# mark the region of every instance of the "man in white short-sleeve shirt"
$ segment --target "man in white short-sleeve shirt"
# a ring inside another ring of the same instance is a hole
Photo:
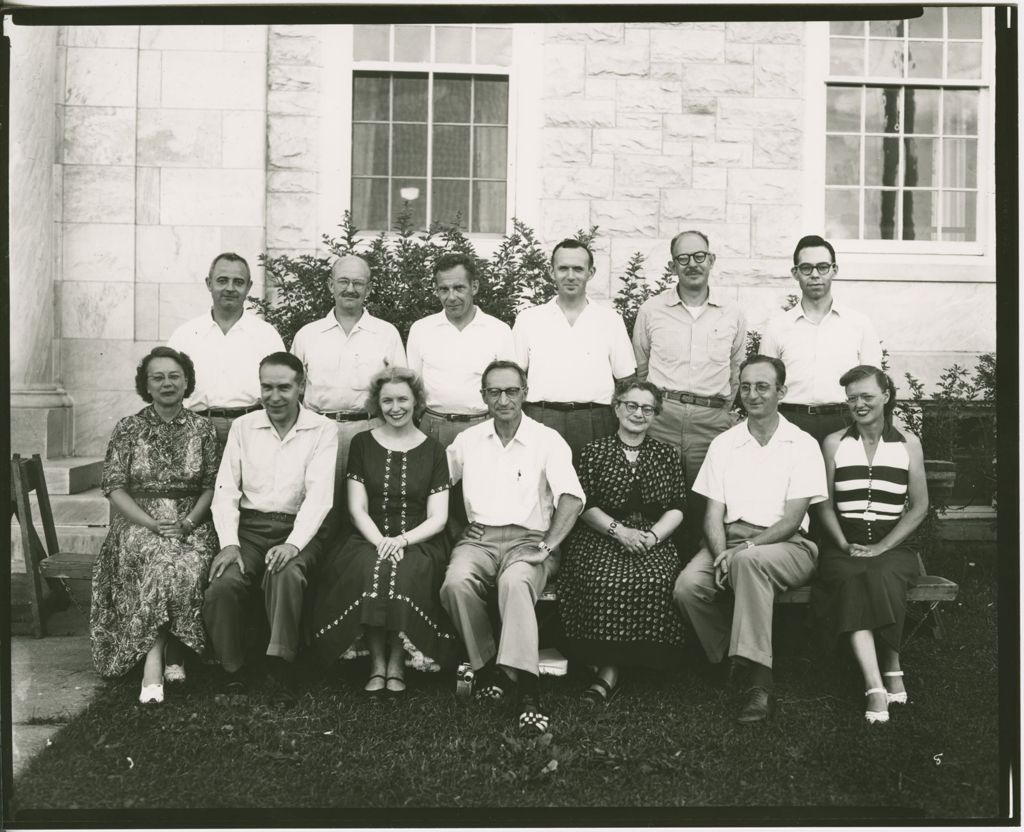
[[[480,398],[480,380],[483,369],[494,359],[513,359],[514,353],[511,329],[506,323],[482,311],[474,302],[479,286],[475,259],[468,254],[453,253],[440,256],[434,264],[435,293],[442,305],[442,311],[413,322],[410,329],[407,347],[409,366],[422,377],[426,393],[426,409],[419,423],[420,430],[434,437],[446,448],[464,429],[486,420],[488,413]]]
[[[611,406],[616,381],[634,376],[636,368],[636,359],[622,318],[615,310],[587,299],[586,288],[595,273],[592,252],[579,240],[565,239],[553,249],[550,272],[558,293],[550,302],[521,311],[513,326],[516,360],[528,373],[530,396],[523,409],[526,415],[556,430],[567,441],[575,459],[584,445],[613,432],[619,427]]]
[[[205,281],[213,302],[210,311],[187,321],[175,329],[167,345],[188,355],[195,365],[196,381],[194,392],[185,403],[191,410],[212,420],[222,449],[233,420],[260,407],[259,363],[266,355],[284,350],[284,343],[275,328],[243,308],[252,284],[248,262],[234,252],[224,252],[214,258]]]
[[[860,312],[835,302],[832,295],[832,282],[838,271],[834,246],[816,234],[802,238],[796,245],[792,273],[801,288],[801,299],[793,308],[773,316],[766,327],[760,349],[763,354],[779,358],[787,366],[787,400],[780,404],[779,410],[797,426],[811,434],[821,443],[827,435],[848,425],[849,415],[844,389],[839,383],[840,377],[858,364],[881,367],[882,353],[880,341],[870,320]]]
[[[452,483],[461,481],[469,526],[453,550],[441,592],[441,600],[466,647],[470,665],[477,674],[477,699],[501,701],[514,684],[517,691],[520,727],[546,732],[549,721],[539,707],[538,627],[533,605],[559,564],[554,549],[565,539],[582,509],[585,497],[571,460],[570,448],[556,432],[522,414],[522,404],[527,392],[526,373],[512,361],[495,361],[483,371],[481,394],[492,418],[459,434],[447,450]],[[502,627],[497,647],[488,612],[487,595],[495,586]]]
[[[737,721],[744,723],[762,722],[774,711],[772,668],[772,627],[774,596],[807,583],[814,574],[818,548],[806,535],[808,506],[827,500],[826,468],[817,442],[778,413],[778,402],[785,394],[786,367],[776,358],[760,355],[745,360],[740,369],[739,393],[748,418],[713,439],[693,488],[707,498],[704,545],[684,569],[677,580],[673,595],[684,617],[691,623],[709,660],[717,665],[727,655],[731,657],[730,679],[744,678],[750,689]]]

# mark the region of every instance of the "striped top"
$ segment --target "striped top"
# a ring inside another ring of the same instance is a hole
[[[873,460],[870,464],[855,424],[845,432],[837,448],[835,457],[834,494],[835,508],[843,520],[859,520],[868,523],[897,521],[902,514],[907,500],[909,459],[904,437],[894,427],[885,428]]]

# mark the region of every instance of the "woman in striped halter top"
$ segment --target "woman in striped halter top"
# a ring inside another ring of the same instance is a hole
[[[907,587],[919,572],[917,548],[910,539],[927,512],[928,498],[920,439],[892,427],[895,387],[880,369],[864,365],[853,368],[841,377],[853,421],[851,428],[828,435],[823,446],[831,500],[820,516],[828,539],[823,541],[817,578],[812,597],[815,610],[831,639],[846,634],[865,679],[867,700],[866,719],[871,723],[888,721],[888,705],[907,702],[899,659]]]

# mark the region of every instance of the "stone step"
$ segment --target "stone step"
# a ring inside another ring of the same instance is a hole
[[[43,464],[47,487],[50,495],[66,495],[77,494],[98,487],[101,481],[103,462],[103,457],[66,457],[57,459],[44,460]]]
[[[948,509],[940,515],[941,519],[939,533],[942,540],[952,542],[995,542],[997,538],[997,511],[989,506],[966,506],[966,507]]]
[[[76,494],[64,495],[51,495],[50,500],[55,525],[82,526],[105,526],[109,524],[111,516],[111,506],[101,489],[97,487]],[[30,506],[34,520],[38,522],[39,516],[38,501],[34,493],[30,495]],[[17,520],[12,516],[12,525],[17,525]]]
[[[103,526],[56,525],[56,530],[59,544],[62,551],[79,553],[98,554],[107,533],[107,528]],[[22,549],[20,525],[11,525],[11,574],[22,574],[26,573]],[[36,522],[36,530],[40,540],[44,540],[42,527]]]

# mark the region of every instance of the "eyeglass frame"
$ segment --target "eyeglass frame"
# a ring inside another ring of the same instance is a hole
[[[702,265],[710,258],[714,257],[713,253],[709,251],[699,251],[690,253],[682,252],[671,257],[675,264],[686,267],[692,259],[695,264]],[[682,261],[680,258],[686,258]],[[698,255],[701,258],[698,260]]]
[[[822,261],[817,263],[802,263],[794,265],[790,271],[795,274],[798,273],[806,277],[812,276],[815,272],[822,277],[832,272],[837,268],[837,264],[833,262],[826,263]],[[805,273],[801,268],[805,266],[811,268],[810,272]],[[823,271],[821,266],[827,266]]]
[[[646,417],[651,417],[657,414],[657,408],[653,405],[642,405],[636,402],[624,400],[617,400],[615,405],[622,405],[628,413],[636,413],[638,409]]]
[[[495,387],[481,388],[482,395],[489,401],[497,402],[501,400],[502,394],[510,400],[523,394],[526,388],[522,386],[501,388]]]

